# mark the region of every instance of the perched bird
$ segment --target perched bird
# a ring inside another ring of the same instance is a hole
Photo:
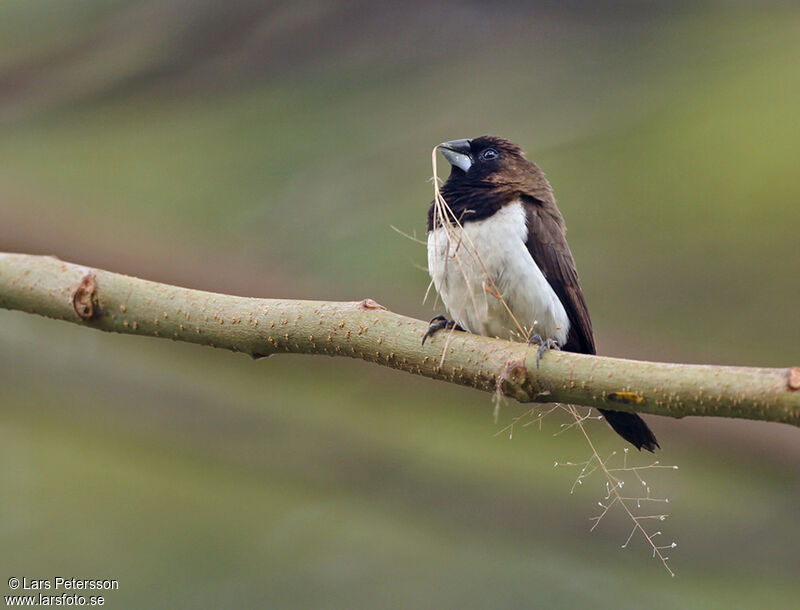
[[[428,213],[428,267],[434,285],[452,319],[439,316],[433,319],[423,341],[438,330],[448,328],[508,339],[531,337],[542,345],[537,358],[547,347],[588,354],[596,353],[590,316],[580,286],[574,260],[565,237],[565,224],[548,181],[538,166],[526,159],[520,147],[510,141],[493,136],[442,142],[438,147],[451,166],[450,176],[440,189],[449,211],[434,199]],[[642,418],[636,414],[600,409],[606,420],[618,434],[638,448],[652,451],[660,445]]]

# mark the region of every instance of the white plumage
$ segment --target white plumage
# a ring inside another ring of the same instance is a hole
[[[528,234],[525,211],[521,202],[515,200],[487,218],[463,224],[463,230],[457,227],[436,229],[428,233],[428,267],[433,283],[451,318],[469,332],[508,339],[521,339],[518,323],[528,335],[536,334],[557,340],[561,345],[565,344],[569,329],[569,319],[562,304],[531,256],[526,245]],[[495,286],[513,315],[513,319],[505,306],[495,295]]]

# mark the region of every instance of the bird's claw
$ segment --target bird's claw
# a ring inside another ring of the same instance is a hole
[[[461,331],[465,330],[453,320],[448,320],[444,315],[438,315],[431,319],[429,327],[422,338],[422,344],[424,345],[425,341],[439,330],[444,329],[451,329]]]
[[[539,368],[541,356],[547,351],[551,349],[560,350],[560,346],[556,340],[550,338],[544,339],[537,333],[530,338],[529,342],[530,344],[535,343],[540,345],[537,351],[536,362],[537,369]]]

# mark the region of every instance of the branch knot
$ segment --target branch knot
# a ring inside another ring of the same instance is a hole
[[[94,274],[89,271],[82,279],[72,296],[72,304],[75,312],[81,320],[88,321],[100,315],[100,310],[97,298],[97,282]]]

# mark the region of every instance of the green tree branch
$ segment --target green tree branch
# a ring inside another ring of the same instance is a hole
[[[334,302],[247,298],[176,287],[64,262],[52,257],[0,253],[0,307],[37,314],[104,331],[161,337],[227,349],[261,357],[277,353],[320,354],[358,358],[416,374],[510,396],[522,402],[559,402],[675,417],[695,415],[756,419],[800,425],[800,367],[773,369],[645,362],[562,352],[547,352],[536,369],[534,346],[464,333],[440,332],[422,346],[421,341],[427,323],[390,312],[370,299],[358,302]]]

